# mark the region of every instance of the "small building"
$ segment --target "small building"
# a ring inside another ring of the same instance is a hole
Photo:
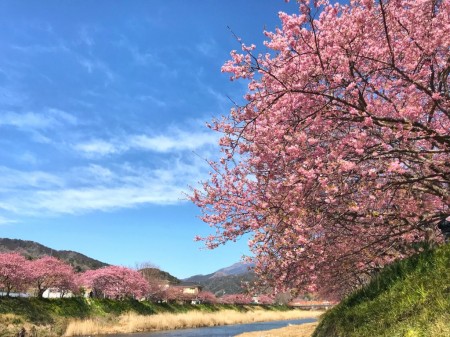
[[[184,282],[180,284],[173,287],[179,288],[182,292],[184,294],[193,295],[197,295],[202,291],[203,287],[200,285],[195,283],[189,282]]]
[[[198,295],[202,290],[202,286],[195,283],[185,282],[178,285],[173,285],[166,289],[166,301],[175,301],[181,303],[189,303],[196,304],[200,301],[198,299]]]
[[[70,298],[74,296],[74,294],[70,291],[61,292],[58,288],[48,288],[43,292],[42,297],[45,298]]]

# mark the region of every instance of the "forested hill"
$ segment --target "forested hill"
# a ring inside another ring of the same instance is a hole
[[[203,286],[205,290],[210,291],[219,296],[226,294],[244,293],[246,288],[242,287],[244,283],[251,283],[255,281],[255,276],[254,272],[248,269],[251,265],[243,263],[237,263],[229,267],[220,269],[213,273],[205,275],[195,275],[183,280],[186,282],[194,282]]]
[[[46,255],[53,256],[68,263],[74,267],[77,272],[92,269],[96,269],[109,265],[105,263],[94,259],[77,252],[65,250],[55,250],[33,241],[29,241],[16,239],[0,238],[0,253],[12,252],[16,252],[32,259],[38,258]]]
[[[166,272],[154,267],[145,267],[147,268],[143,268],[139,269],[139,270],[147,280],[166,280],[171,284],[177,284],[181,283],[181,280],[180,280],[174,276],[167,272]]]

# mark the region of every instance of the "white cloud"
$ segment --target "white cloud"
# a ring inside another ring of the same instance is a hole
[[[137,99],[144,102],[149,101],[152,103],[156,104],[159,107],[165,107],[168,105],[167,102],[161,100],[151,95],[141,95],[137,97]]]
[[[78,122],[76,117],[62,110],[53,108],[49,108],[47,112],[48,116],[59,122],[61,124],[67,124],[76,125]]]
[[[195,159],[191,164],[175,160],[163,168],[152,170],[142,167],[131,166],[127,164],[108,168],[100,165],[91,165],[84,167],[75,168],[69,172],[58,174],[59,178],[54,181],[56,175],[51,175],[40,172],[21,172],[5,168],[0,169],[1,176],[6,172],[9,179],[4,178],[0,179],[0,210],[19,215],[38,216],[43,216],[65,214],[80,214],[92,212],[137,207],[144,205],[164,205],[185,202],[184,193],[188,192],[188,186],[193,185],[199,180],[201,175],[205,173],[205,169],[199,159]],[[14,173],[18,179],[15,183],[12,179]],[[21,180],[28,176],[28,180]]]
[[[87,172],[92,174],[92,176],[98,179],[105,180],[110,180],[113,176],[113,174],[111,170],[102,166],[93,164],[92,164],[87,168]]]
[[[45,129],[54,126],[54,120],[44,115],[31,112],[20,114],[22,113],[5,112],[0,120],[0,125],[8,126],[12,126],[16,127],[20,129]]]
[[[207,145],[213,145],[217,143],[217,139],[215,135],[203,132],[197,133],[190,133],[178,130],[175,133],[169,136],[163,135],[147,136],[149,135],[136,135],[129,138],[128,143],[131,148],[138,148],[156,152],[168,152],[175,151],[194,150]]]
[[[23,46],[18,45],[14,45],[13,44],[12,49],[25,53],[35,54],[38,53],[51,53],[70,52],[69,48],[64,44],[60,42],[59,43],[51,45],[39,45],[39,44]]]
[[[28,164],[35,165],[41,162],[40,161],[32,152],[27,151],[17,156],[17,159],[22,162]]]
[[[158,153],[164,153],[186,151],[193,151],[204,147],[216,145],[218,140],[217,134],[205,131],[196,131],[190,132],[178,129],[172,129],[163,134],[136,134],[116,139],[106,140],[96,139],[85,142],[74,144],[73,148],[78,151],[83,155],[90,158],[106,156],[121,153],[132,150],[148,151]]]
[[[18,222],[15,220],[9,219],[5,217],[1,216],[0,217],[0,226],[3,225],[14,223]]]
[[[0,166],[0,190],[16,190],[25,188],[27,189],[39,189],[53,187],[60,187],[64,185],[64,180],[56,175],[40,171],[23,171],[17,170],[2,166]]]
[[[214,56],[217,50],[217,44],[215,40],[213,39],[211,39],[207,41],[204,41],[196,45],[196,50],[205,56],[211,57]]]
[[[69,124],[76,124],[77,120],[75,117],[64,111],[51,108],[46,111],[41,113],[31,112],[20,113],[14,112],[6,112],[2,114],[2,118],[0,120],[0,126],[10,126],[25,130],[42,130],[54,128]]]
[[[34,195],[37,201],[29,206],[31,209],[38,208],[39,210],[54,213],[67,213],[71,214],[84,213],[92,211],[106,211],[119,208],[127,208],[134,207],[145,204],[156,204],[161,205],[178,203],[182,197],[181,190],[177,190],[174,186],[166,186],[145,184],[147,185],[140,186],[102,187],[98,188],[70,189],[51,191],[43,191]]]
[[[97,71],[103,74],[110,81],[114,81],[116,77],[115,73],[111,70],[107,64],[100,60],[96,59],[79,58],[79,62],[86,70],[89,74],[93,74],[96,70]]]
[[[3,86],[1,87],[0,88],[0,103],[3,104],[11,106],[22,105],[28,99],[26,95],[22,93],[16,91],[12,88],[8,88],[8,87]],[[4,71],[5,75],[8,76]]]
[[[96,139],[90,141],[76,144],[72,147],[76,150],[80,152],[84,155],[88,157],[93,157],[110,155],[119,152],[119,148],[115,145],[109,142],[100,139]]]
[[[91,47],[95,45],[95,41],[91,34],[90,29],[88,26],[82,26],[78,31],[78,36],[79,42],[89,47]]]

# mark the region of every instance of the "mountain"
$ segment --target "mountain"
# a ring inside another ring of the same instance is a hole
[[[145,278],[149,281],[159,280],[163,280],[168,281],[169,284],[177,284],[181,283],[181,280],[180,280],[174,276],[169,273],[153,267],[147,267],[145,268],[139,269],[139,270],[144,277]]]
[[[185,279],[183,279],[183,282],[193,282],[203,286],[203,290],[209,291],[219,296],[226,294],[244,293],[245,291],[244,284],[254,282],[256,278],[254,272],[248,270],[254,265],[240,262],[228,267],[220,269],[213,273],[205,275],[195,275]]]
[[[253,264],[239,262],[227,267],[220,269],[213,274],[213,277],[226,276],[238,275],[245,274],[249,272],[249,268],[253,267]]]
[[[30,259],[35,259],[47,255],[55,257],[73,266],[75,270],[79,272],[91,269],[96,269],[109,265],[105,263],[91,258],[77,252],[66,250],[55,250],[33,241],[28,241],[16,239],[0,238],[0,253],[16,252],[21,254]]]

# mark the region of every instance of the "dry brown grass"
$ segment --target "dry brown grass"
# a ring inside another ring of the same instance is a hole
[[[201,327],[225,325],[268,321],[307,318],[316,318],[323,312],[294,310],[282,312],[267,311],[260,309],[255,310],[243,313],[231,310],[225,310],[213,313],[192,312],[177,314],[173,314],[165,313],[147,316],[138,315],[133,313],[126,314],[114,321],[104,319],[76,320],[69,323],[64,336],[74,336],[103,334],[126,333],[157,330],[166,330]]]
[[[60,336],[62,331],[64,331],[65,327],[62,322],[58,322],[53,326],[48,324],[46,325],[39,325],[37,326],[33,324],[28,322],[22,317],[18,315],[9,313],[7,314],[0,314],[0,336],[17,336],[18,332],[24,327],[29,336],[33,330],[37,335],[42,337],[49,336]]]
[[[314,331],[314,330],[318,323],[307,323],[300,325],[294,325],[283,328],[276,329],[265,331],[251,332],[240,334],[235,337],[310,337]]]

